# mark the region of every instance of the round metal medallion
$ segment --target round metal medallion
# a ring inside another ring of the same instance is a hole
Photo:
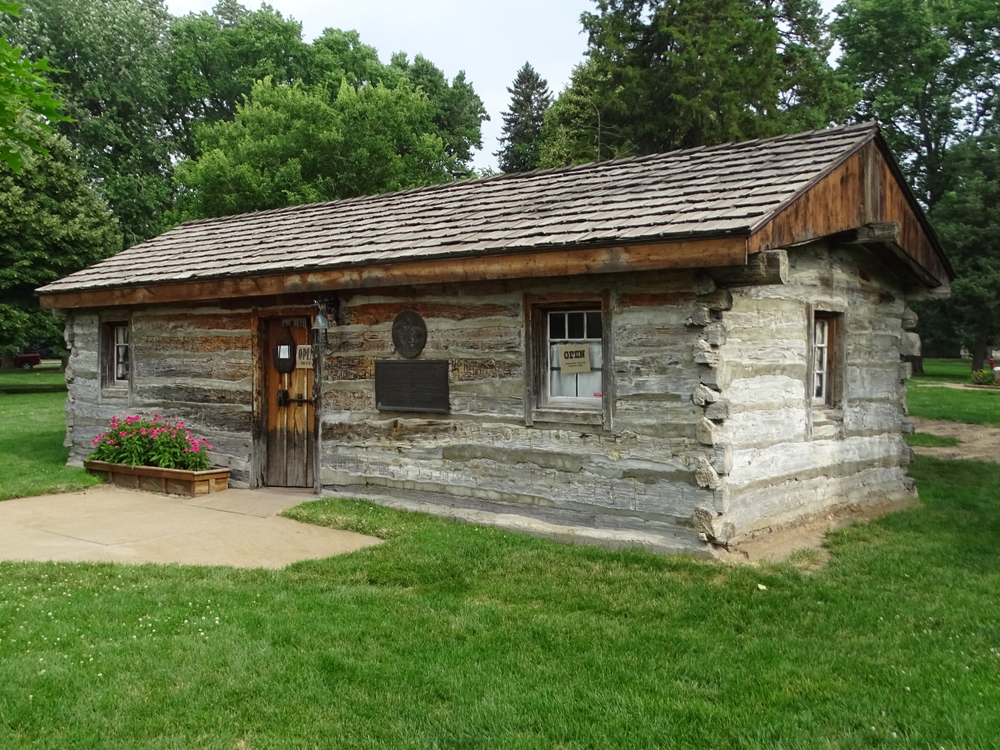
[[[392,326],[392,339],[398,354],[405,358],[411,359],[417,357],[421,352],[426,344],[427,336],[426,326],[421,316],[413,310],[404,310],[397,315]]]

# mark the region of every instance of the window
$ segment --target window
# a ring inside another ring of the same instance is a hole
[[[526,377],[525,420],[527,425],[550,424],[583,425],[613,429],[613,347],[610,292],[604,291],[584,299],[572,298],[562,293],[525,296],[526,346]]]
[[[601,310],[559,310],[547,312],[547,357],[546,376],[543,393],[543,402],[552,405],[564,404],[590,408],[600,408],[603,391],[603,325]]]
[[[811,401],[813,405],[835,406],[841,401],[842,371],[839,342],[842,314],[819,311],[813,313],[812,330],[811,364],[809,374],[809,386],[811,390]]]
[[[104,323],[103,330],[104,349],[102,366],[103,372],[102,379],[104,387],[128,388],[130,378],[130,328],[127,322]]]

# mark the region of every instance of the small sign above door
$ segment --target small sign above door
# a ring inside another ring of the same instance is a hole
[[[296,351],[296,369],[313,369],[313,350],[312,346],[306,345],[298,345]]]

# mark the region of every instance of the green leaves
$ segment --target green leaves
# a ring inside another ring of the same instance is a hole
[[[269,78],[256,84],[246,102],[238,106],[234,122],[222,121],[202,128],[198,136],[202,158],[178,165],[178,178],[183,188],[183,209],[188,216],[217,216],[390,191],[447,181],[457,161],[448,155],[432,121],[432,107],[427,97],[404,82],[392,90],[380,84],[356,89],[344,80],[332,102],[323,88],[313,91],[301,86],[275,85]]]
[[[68,119],[58,111],[62,103],[51,94],[52,85],[46,79],[45,75],[54,72],[44,58],[34,62],[30,61],[20,48],[12,47],[6,38],[0,36],[0,160],[15,172],[21,170],[29,154],[35,152],[48,155],[38,136],[38,132],[53,132],[52,124]],[[0,14],[18,17],[22,5],[18,3],[0,2]]]
[[[933,207],[947,188],[943,172],[948,147],[967,137],[982,134],[996,115],[998,85],[1000,81],[1000,17],[996,0],[846,0],[835,9],[839,17],[832,25],[844,49],[839,66],[849,81],[860,89],[862,96],[857,112],[861,119],[875,119],[883,125],[885,135],[921,199]]]
[[[952,284],[951,297],[943,306],[963,330],[965,343],[973,353],[973,369],[982,369],[987,356],[987,348],[1000,338],[1000,134],[991,134],[967,140],[948,151],[942,182],[950,186],[931,211],[931,217],[946,249],[955,266],[958,277]]]
[[[108,211],[106,205],[85,182],[84,173],[66,139],[35,130],[33,135],[49,154],[48,158],[31,158],[19,173],[0,165],[0,268],[0,342],[0,352],[12,352],[32,341],[60,339],[61,325],[46,311],[41,311],[34,296],[36,288],[87,266],[120,250],[122,241],[117,223]]]
[[[588,60],[574,71],[572,82],[547,115],[542,160],[546,166],[749,139],[826,126],[845,119],[852,103],[850,92],[826,62],[832,43],[816,0],[786,0],[774,3],[750,0],[598,0],[598,13],[583,13],[583,26],[589,36]]]

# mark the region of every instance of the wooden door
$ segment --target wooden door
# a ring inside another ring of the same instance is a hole
[[[308,367],[297,366],[288,373],[279,372],[275,354],[281,349],[297,360],[296,353],[297,347],[310,345],[309,321],[306,317],[264,320],[266,346],[263,365],[266,372],[267,457],[265,475],[265,485],[279,487],[312,487],[314,483],[313,448],[314,442],[313,372],[311,362]],[[282,391],[287,392],[287,400],[278,396]]]

